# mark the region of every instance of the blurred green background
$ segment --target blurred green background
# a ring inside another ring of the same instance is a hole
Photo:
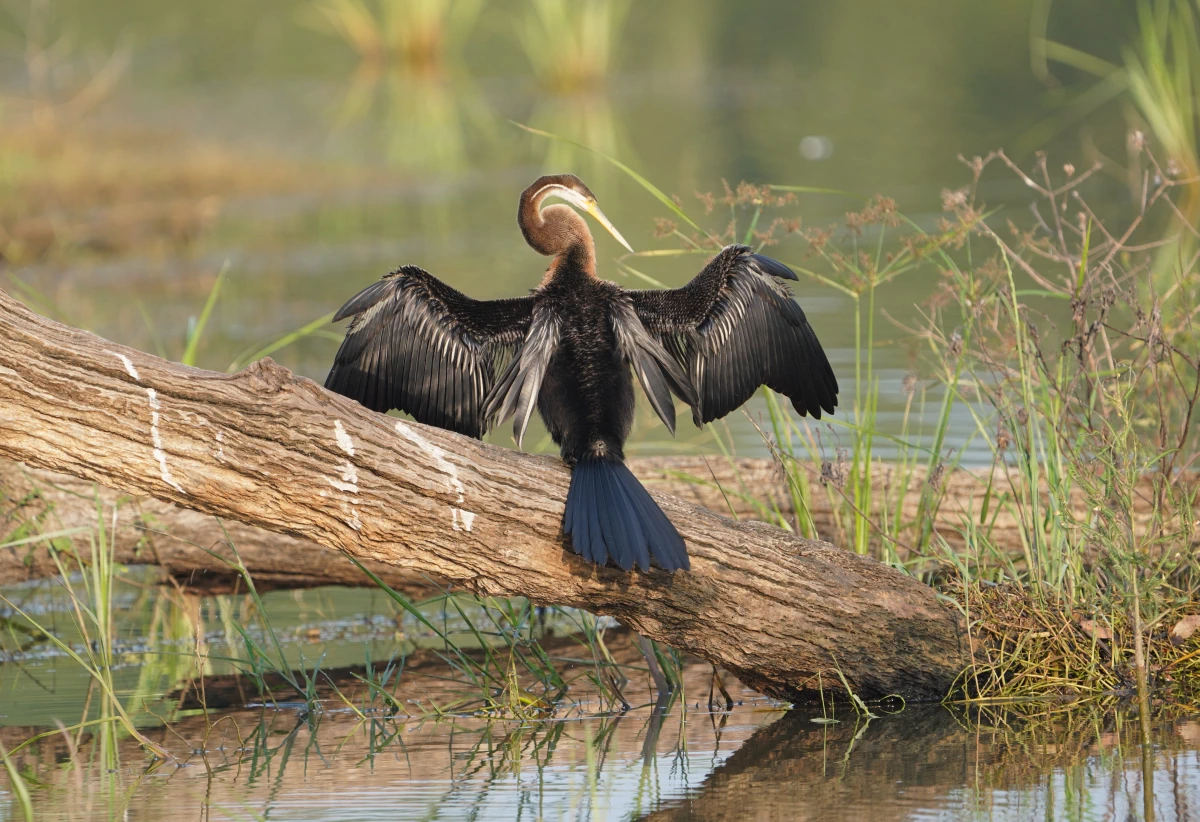
[[[595,154],[519,130],[510,120],[551,131],[620,158],[679,200],[707,228],[724,229],[728,213],[707,215],[695,194],[742,181],[835,188],[858,196],[804,195],[783,215],[814,227],[836,223],[875,192],[893,197],[907,216],[930,228],[941,212],[941,191],[970,183],[970,173],[957,159],[1003,147],[1017,160],[1045,148],[1060,165],[1123,152],[1128,118],[1099,91],[1087,71],[1043,61],[1043,37],[1116,61],[1137,23],[1133,7],[1111,2],[1010,0],[988,3],[737,0],[292,0],[173,2],[141,0],[9,0],[0,7],[0,243],[5,285],[48,313],[121,342],[178,358],[222,267],[227,276],[195,357],[200,365],[223,370],[336,308],[355,291],[402,263],[418,264],[477,298],[520,294],[538,283],[546,261],[526,247],[514,223],[517,194],[543,170],[572,171],[585,178],[614,222],[638,251],[680,245],[654,236],[654,218],[669,215],[647,193]],[[846,298],[809,280],[796,289],[848,391],[853,329]],[[881,426],[900,416],[906,375],[920,372],[917,350],[890,342],[883,321]],[[297,372],[321,381],[336,348],[338,329],[326,326],[272,355]],[[673,443],[644,407],[629,450],[640,453],[702,447],[709,436],[684,426]],[[932,290],[933,271],[889,286],[880,303],[889,318],[909,323]],[[659,282],[677,286],[700,269],[701,257],[631,260]],[[1024,210],[1027,192],[1011,179],[984,184],[984,199],[992,206]],[[603,275],[635,288],[646,285],[614,265],[619,249],[607,236],[598,238]],[[729,433],[744,454],[762,451],[753,425],[734,414]],[[768,253],[804,265],[806,242],[793,235]],[[1129,200],[1127,183],[1114,173],[1107,183],[1114,208]],[[951,435],[960,445],[974,425],[965,415]],[[534,433],[526,444],[546,449],[546,437]]]

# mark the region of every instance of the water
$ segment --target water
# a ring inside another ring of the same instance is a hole
[[[114,688],[144,734],[178,759],[146,771],[148,759],[133,740],[110,725],[79,725],[105,716],[98,688],[65,653],[43,642],[16,648],[5,631],[0,679],[0,743],[10,750],[40,732],[48,735],[12,756],[17,767],[40,785],[34,792],[39,820],[202,818],[328,820],[411,819],[865,819],[1143,819],[1147,779],[1156,820],[1190,820],[1200,813],[1200,718],[1156,708],[1145,747],[1138,715],[1127,704],[975,706],[875,706],[876,718],[810,704],[789,712],[725,678],[737,703],[731,711],[710,712],[710,666],[693,659],[682,666],[683,695],[662,712],[652,707],[653,691],[629,636],[610,624],[606,645],[632,678],[623,691],[634,708],[625,714],[602,702],[588,681],[590,650],[570,633],[572,621],[552,615],[542,643],[572,686],[555,719],[518,722],[471,716],[477,702],[439,719],[429,712],[478,694],[439,657],[441,641],[379,592],[331,588],[266,594],[264,612],[291,666],[316,673],[318,708],[310,713],[286,687],[265,703],[231,658],[247,656],[237,625],[267,644],[247,596],[198,597],[134,581],[118,585],[114,599]],[[2,593],[82,653],[69,599],[58,584],[48,580]],[[393,716],[361,684],[369,661],[378,670],[394,655],[404,656],[403,674],[387,682],[405,716]],[[453,606],[433,604],[423,612],[455,640],[469,646],[470,632]],[[0,820],[15,817],[0,794]]]
[[[563,134],[614,154],[674,194],[702,225],[720,231],[729,220],[692,195],[744,180],[840,189],[859,196],[804,194],[782,214],[814,227],[836,223],[875,191],[890,196],[922,227],[936,226],[942,189],[966,185],[970,174],[954,159],[1005,147],[1024,163],[1039,144],[1059,163],[1088,164],[1084,143],[1119,156],[1126,124],[1115,108],[1098,113],[1040,142],[1029,136],[1059,110],[1030,70],[1029,35],[1035,0],[995,3],[678,0],[634,4],[613,55],[614,75],[598,88],[574,94],[547,93],[533,78],[517,37],[527,6],[517,0],[489,2],[460,52],[435,73],[369,70],[338,39],[304,26],[305,1],[47,0],[0,16],[0,225],[10,244],[0,271],[31,287],[26,297],[58,317],[123,343],[177,358],[221,267],[229,277],[199,350],[199,365],[224,370],[274,339],[334,310],[355,291],[401,263],[416,263],[475,297],[521,294],[540,280],[545,261],[524,246],[513,220],[519,190],[543,171],[575,170],[637,250],[678,247],[654,234],[664,208],[622,174],[583,151],[521,132],[510,119]],[[267,609],[289,665],[325,670],[320,714],[255,707],[229,658],[245,655],[237,626],[255,622],[244,598],[177,596],[154,587],[120,589],[114,686],[145,732],[180,759],[147,775],[137,745],[102,725],[50,736],[15,755],[15,764],[34,779],[38,818],[507,819],[1111,819],[1200,817],[1200,724],[1190,716],[1156,715],[1144,746],[1136,718],[1124,706],[965,710],[915,706],[870,721],[842,713],[832,725],[810,708],[787,713],[740,688],[732,713],[707,713],[708,667],[692,660],[685,668],[686,696],[665,714],[651,712],[646,682],[634,684],[636,708],[624,716],[597,716],[577,665],[584,700],[562,721],[515,723],[467,717],[399,721],[349,708],[363,704],[353,674],[402,650],[416,660],[402,682],[415,714],[453,697],[429,636],[376,592],[327,590],[267,595]],[[65,654],[6,628],[0,667],[0,741],[10,750],[33,735],[102,715],[96,687]],[[914,324],[939,275],[932,269],[901,278],[879,294],[880,426],[901,433],[907,375],[925,372],[924,353],[895,324]],[[1124,6],[1060,0],[1050,10],[1050,35],[1113,60],[1129,30]],[[796,290],[850,396],[854,346],[853,303],[840,292],[803,278]],[[712,435],[683,427],[673,441],[643,406],[630,445],[630,453],[715,452]],[[82,651],[63,593],[48,584],[4,592]],[[272,355],[304,376],[322,380],[337,344],[337,330],[324,329]],[[1029,198],[1026,188],[999,173],[984,178],[983,199],[1020,219]],[[701,257],[655,257],[631,261],[641,272],[674,287],[696,273]],[[986,462],[966,410],[953,418],[947,445]],[[80,96],[105,60],[127,48],[128,64],[110,90]],[[1099,176],[1090,192],[1096,208],[1120,210],[1129,199],[1121,180]],[[734,414],[728,432],[742,454],[764,453],[751,422]],[[603,276],[637,287],[645,284],[616,267],[616,244],[598,235]],[[768,252],[800,267],[813,264],[803,240],[792,236]],[[56,123],[47,133],[9,127],[31,117],[31,67],[40,115]],[[23,32],[40,30],[50,52],[26,49]],[[200,681],[214,710],[205,718],[193,706]],[[21,818],[15,805],[0,798],[0,820]],[[532,429],[526,447],[548,450],[548,439]],[[837,447],[838,432],[824,429],[824,446]]]
[[[910,709],[900,716],[819,725],[803,714],[741,709],[720,716],[676,710],[665,716],[642,709],[621,717],[525,725],[473,720],[366,724],[342,713],[306,723],[291,713],[236,712],[211,729],[206,747],[148,776],[121,765],[106,774],[86,765],[53,765],[66,746],[51,738],[24,756],[26,762],[41,760],[40,820],[112,819],[128,806],[130,818],[407,820],[430,819],[709,819],[1118,820],[1144,818],[1147,783],[1156,820],[1190,820],[1200,813],[1200,723],[1187,719],[1157,722],[1149,763],[1143,761],[1134,721],[1110,718],[1072,728],[1070,718],[1009,719],[1001,728],[981,728],[942,708]],[[178,731],[189,739],[202,739],[205,725],[184,720]]]

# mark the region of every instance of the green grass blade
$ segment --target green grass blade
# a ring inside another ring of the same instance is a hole
[[[776,191],[796,193],[826,194],[866,200],[868,198],[863,195],[838,189],[806,186],[769,184],[771,191]]]
[[[0,743],[0,758],[7,773],[11,790],[26,822],[33,822],[34,816],[32,802],[28,789],[23,778],[12,761],[3,745]]]
[[[618,265],[620,269],[656,288],[665,289],[670,287],[660,281],[634,268],[623,262],[618,261]]]
[[[196,324],[189,335],[181,361],[185,365],[194,366],[197,349],[204,330],[208,322],[220,293],[225,277],[230,266],[230,262],[226,260],[220,270],[209,294],[206,303]]]
[[[330,312],[295,330],[281,336],[251,353],[244,353],[240,355],[232,362],[227,370],[230,374],[237,371],[249,364],[270,355],[283,348],[303,338],[311,335],[332,321],[335,312]]]
[[[1119,66],[1094,55],[1059,42],[1050,40],[1041,40],[1039,44],[1047,58],[1056,62],[1102,78],[1120,70]]]
[[[3,543],[0,543],[0,549],[8,548],[12,548],[31,543],[46,542],[90,531],[91,529],[86,526],[80,526],[51,532],[48,532]]]

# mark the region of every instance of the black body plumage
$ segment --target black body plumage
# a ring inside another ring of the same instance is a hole
[[[573,473],[562,526],[575,551],[593,562],[649,571],[651,559],[667,571],[690,567],[685,545],[673,525],[625,465],[623,447],[634,417],[634,375],[660,418],[674,433],[674,395],[689,405],[697,426],[727,415],[765,385],[789,397],[798,413],[817,417],[836,408],[838,385],[830,365],[805,315],[782,280],[797,278],[787,267],[744,246],[725,247],[689,284],[674,290],[631,291],[596,277],[591,237],[581,218],[565,206],[539,207],[547,192],[584,206],[607,224],[579,179],[566,175],[540,179],[523,194],[519,222],[532,247],[555,258],[542,285],[527,297],[493,301],[474,301],[417,267],[404,267],[353,297],[334,318],[354,317],[325,385],[377,411],[403,409],[419,421],[478,437],[498,421],[514,416],[514,435],[519,445],[535,406]]]

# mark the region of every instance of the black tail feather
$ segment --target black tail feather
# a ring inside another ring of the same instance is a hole
[[[665,570],[689,569],[690,565],[683,539],[643,486],[622,462],[604,459],[586,459],[577,463],[574,469],[563,519],[563,532],[570,537],[572,548],[586,559],[603,565],[610,561],[626,571],[636,564],[644,571],[649,571],[651,558]]]

